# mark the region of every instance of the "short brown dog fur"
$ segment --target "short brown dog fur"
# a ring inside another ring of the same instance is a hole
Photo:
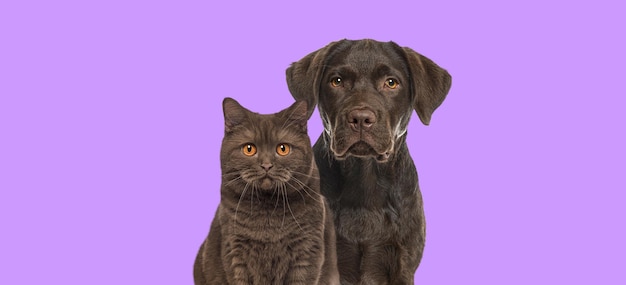
[[[414,274],[421,260],[425,241],[425,220],[417,173],[406,143],[406,129],[414,109],[424,125],[428,125],[435,110],[444,100],[451,86],[451,76],[434,62],[410,49],[401,47],[392,42],[380,42],[372,40],[341,40],[330,44],[293,63],[287,70],[287,83],[294,98],[308,102],[310,116],[317,104],[325,130],[314,145],[314,155],[320,172],[321,190],[328,200],[334,216],[337,239],[337,253],[341,284],[413,284]]]

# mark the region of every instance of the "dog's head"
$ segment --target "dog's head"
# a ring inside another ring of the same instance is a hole
[[[309,107],[308,116],[312,114],[316,105],[318,106],[331,151],[337,159],[343,159],[348,156],[367,157],[374,157],[381,162],[385,162],[397,147],[398,139],[404,136],[412,111],[416,111],[423,124],[428,125],[434,111],[444,100],[451,85],[451,76],[443,69],[427,58],[408,48],[403,48],[392,42],[380,42],[372,40],[342,40],[330,44],[306,56],[299,61],[292,64],[287,70],[287,81],[289,89],[296,100],[307,101]]]

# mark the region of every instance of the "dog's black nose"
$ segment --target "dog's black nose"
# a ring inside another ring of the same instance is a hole
[[[358,109],[359,110],[354,110],[349,113],[348,118],[348,122],[353,129],[358,130],[369,130],[376,121],[376,116],[372,111],[368,110]]]

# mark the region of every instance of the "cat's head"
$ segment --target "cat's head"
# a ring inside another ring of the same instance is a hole
[[[221,150],[221,163],[223,179],[223,184],[238,186],[232,188],[241,190],[247,187],[268,191],[278,188],[286,189],[301,188],[304,183],[313,176],[318,177],[311,169],[314,168],[313,157],[310,140],[307,134],[307,121],[308,117],[306,102],[296,102],[286,109],[274,114],[265,115],[252,112],[241,106],[235,99],[227,98],[223,101],[225,132]]]

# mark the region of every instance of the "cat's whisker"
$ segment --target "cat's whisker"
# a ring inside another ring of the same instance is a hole
[[[302,198],[304,203],[306,204],[306,199],[302,193],[303,192],[309,197],[313,200],[319,203],[321,201],[316,197],[315,197],[309,193],[309,191],[305,188],[303,188],[307,186],[305,185],[304,185],[300,182],[295,180],[293,181],[297,184],[295,185],[289,183],[289,186],[295,189],[295,190]]]
[[[223,176],[235,174],[237,174],[241,172],[242,171],[238,169],[234,169],[234,170],[228,172],[222,173],[222,177]]]
[[[240,175],[238,176],[233,179],[231,179],[231,180],[224,183],[224,186],[227,186],[243,178]]]
[[[287,206],[287,207],[293,218],[295,223],[296,223],[302,232],[304,232],[304,231],[300,224],[297,220],[290,206],[287,195],[286,190],[286,188],[284,188],[285,190],[285,198]]]
[[[241,175],[241,170],[237,169],[234,170],[229,172],[227,172],[222,174],[223,179],[224,177],[232,175],[239,176]]]
[[[298,187],[296,187],[288,182],[285,183],[290,186],[290,187],[295,189],[298,194],[300,194],[300,195],[302,198],[303,203],[306,204],[306,200],[304,196],[298,189]]]
[[[292,180],[297,183],[304,192],[311,198],[317,202],[321,202],[321,194],[312,189],[297,178],[293,177]],[[299,192],[299,187],[294,187],[296,190],[297,191]],[[316,195],[314,196],[309,192],[314,192],[312,193]]]
[[[273,216],[278,206],[278,205],[280,198],[280,194],[276,192],[280,191],[280,187],[276,187],[272,193],[270,200],[271,202],[271,199],[275,196],[273,195],[277,194],[279,195],[276,195],[276,201],[275,206],[271,214],[271,216]]]
[[[292,180],[293,180],[299,184],[297,185],[300,185],[302,187],[312,191],[317,194],[319,195],[319,193],[310,187],[305,183],[301,180],[295,177],[292,177],[291,181]]]
[[[303,173],[293,171],[291,177],[299,180],[301,180],[300,181],[312,179],[319,180],[320,178],[316,176],[309,176]]]
[[[252,185],[250,199],[250,209],[252,209],[254,204],[254,197],[256,193],[258,196],[257,190],[258,192],[258,187],[256,181],[254,181]],[[257,198],[258,200],[258,197]]]
[[[291,170],[291,173],[293,173],[303,176],[307,178],[314,178],[319,179],[320,177],[316,175],[310,174],[305,173],[296,171],[295,170]]]
[[[239,206],[243,197],[248,189],[249,183],[246,183],[242,192],[242,193],[239,198],[238,201],[235,211],[234,218],[234,222],[231,226],[236,228],[233,230],[235,233],[236,229],[237,221],[237,217]]]
[[[284,225],[286,214],[286,188],[284,187],[282,187],[278,189],[280,189],[280,193],[282,194],[283,198],[283,217],[281,225],[281,229]]]

